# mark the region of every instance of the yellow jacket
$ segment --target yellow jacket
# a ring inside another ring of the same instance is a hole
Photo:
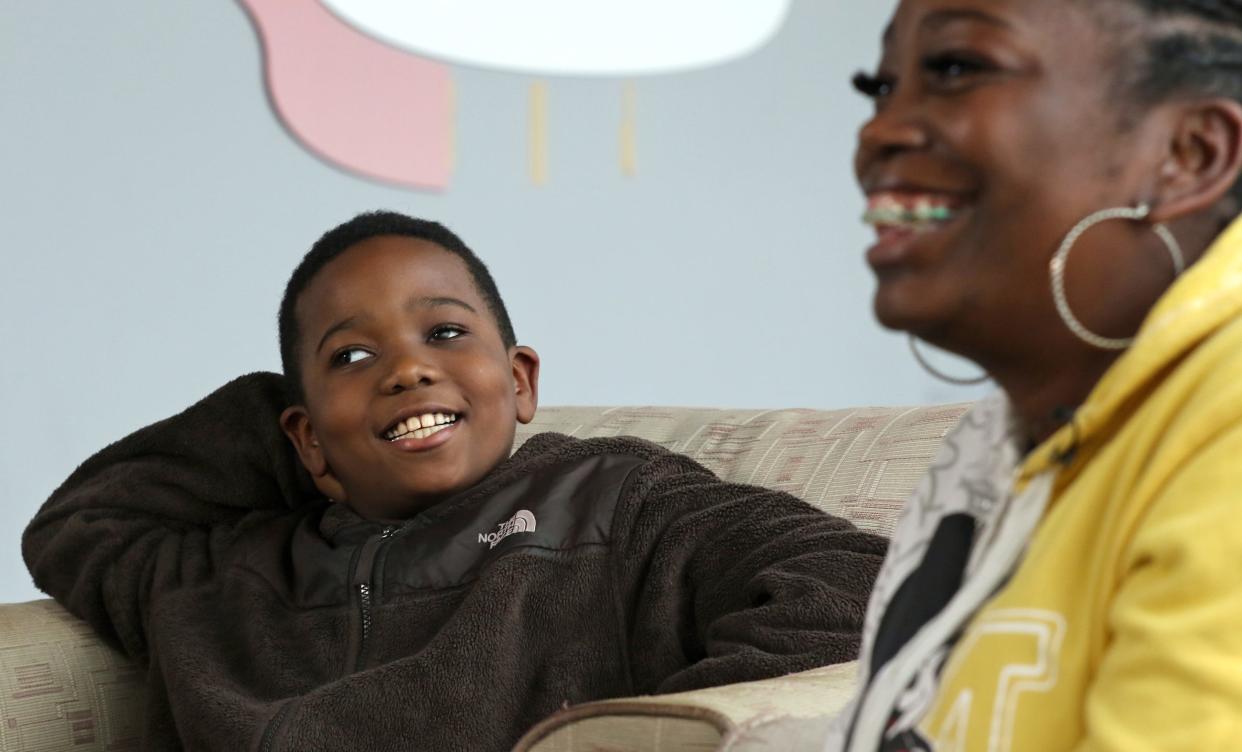
[[[943,506],[928,500],[970,490],[977,528],[959,591],[885,665],[864,669],[865,688],[828,749],[986,750],[990,752],[1232,750],[1242,748],[1242,227],[1236,221],[1152,309],[1133,347],[1107,372],[1067,426],[1024,458],[1011,443],[1009,404],[1002,399],[981,402],[975,428],[965,425],[928,474],[941,480],[932,491],[921,487],[897,533],[873,600],[864,643],[864,667],[869,665],[877,627],[895,592],[926,555],[932,521],[909,518],[944,516]]]

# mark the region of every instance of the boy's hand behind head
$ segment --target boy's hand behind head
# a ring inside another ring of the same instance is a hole
[[[494,316],[463,259],[429,240],[401,235],[378,235],[358,242],[324,265],[294,303],[299,335],[296,349],[304,399],[282,413],[282,426],[321,491],[334,500],[348,502],[362,516],[380,519],[404,519],[476,483],[510,455],[517,421],[530,422],[537,406],[538,355],[527,346],[506,346]]]

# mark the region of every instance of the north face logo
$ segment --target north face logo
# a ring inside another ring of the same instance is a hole
[[[478,543],[489,543],[489,549],[494,548],[499,542],[510,535],[517,533],[534,532],[536,528],[536,520],[534,514],[527,510],[519,510],[512,518],[498,525],[498,530],[490,533],[478,533]]]

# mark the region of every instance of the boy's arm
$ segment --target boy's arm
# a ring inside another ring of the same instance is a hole
[[[142,658],[146,650],[145,611],[155,582],[200,580],[214,570],[214,555],[233,525],[255,509],[285,509],[298,504],[313,489],[277,422],[284,403],[280,376],[257,372],[232,381],[182,413],[139,430],[87,459],[50,497],[26,529],[21,543],[24,559],[37,585],[133,657]]]
[[[847,521],[826,514],[784,492],[725,482],[686,458],[673,455],[653,462],[636,478],[634,491],[643,495],[631,529],[625,567],[637,574],[640,583],[631,610],[630,658],[638,691],[672,692],[769,677],[856,659],[868,597],[888,543],[881,537],[860,531]]]

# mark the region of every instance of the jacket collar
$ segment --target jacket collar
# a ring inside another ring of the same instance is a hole
[[[420,512],[413,519],[428,517],[428,521],[437,519],[471,499],[487,493],[490,488],[508,482],[515,471],[519,472],[531,455],[538,455],[541,448],[554,445],[563,441],[565,437],[557,437],[550,434],[542,434],[533,437],[509,457],[496,466],[474,485]],[[332,502],[320,519],[318,527],[321,535],[335,544],[356,543],[380,532],[384,527],[392,525],[403,525],[411,520],[387,522],[369,519],[360,515],[347,503]]]

